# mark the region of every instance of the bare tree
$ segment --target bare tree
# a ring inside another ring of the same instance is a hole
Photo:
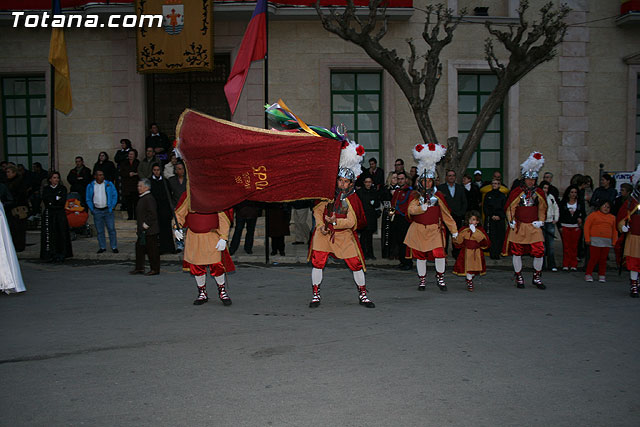
[[[387,49],[380,43],[389,28],[386,13],[386,0],[370,0],[368,15],[358,15],[353,0],[349,0],[343,9],[330,8],[329,14],[324,14],[317,1],[315,7],[325,29],[363,48],[365,52],[391,75],[409,102],[423,139],[429,142],[438,142],[429,114],[436,87],[442,74],[441,51],[452,42],[456,27],[464,20],[465,10],[457,16],[442,4],[430,5],[424,10],[425,21],[421,37],[427,45],[426,52],[418,53],[413,39],[407,39],[409,54],[406,58],[399,56],[395,49]],[[497,84],[482,107],[462,147],[458,149],[458,138],[450,138],[447,142],[447,153],[439,168],[454,169],[460,177],[480,143],[482,136],[498,108],[503,104],[510,88],[537,66],[553,58],[556,53],[555,47],[563,40],[567,27],[564,19],[570,10],[565,4],[555,9],[550,1],[540,9],[540,20],[529,23],[524,18],[529,5],[529,0],[521,0],[518,10],[519,19],[517,24],[509,25],[506,31],[499,30],[489,22],[485,22],[486,29],[505,49],[509,56],[506,65],[498,59],[494,49],[494,39],[488,37],[485,42],[485,57],[492,71],[497,77]]]

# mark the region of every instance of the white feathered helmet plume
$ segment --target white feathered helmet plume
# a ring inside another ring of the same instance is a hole
[[[417,165],[418,174],[427,178],[435,179],[436,175],[436,165],[445,155],[447,150],[445,146],[433,143],[427,144],[418,144],[413,148],[412,153]]]
[[[365,153],[365,148],[353,141],[345,140],[343,143],[340,158],[338,176],[354,181],[362,172],[361,166]]]
[[[534,179],[538,178],[538,173],[544,164],[545,160],[541,152],[532,152],[529,156],[521,165],[522,178],[527,178]]]
[[[636,169],[631,176],[631,184],[632,184],[634,188],[640,183],[640,165],[639,163]]]

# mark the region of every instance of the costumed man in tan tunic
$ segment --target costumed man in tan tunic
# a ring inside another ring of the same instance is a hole
[[[624,262],[630,273],[630,297],[635,298],[639,298],[639,285],[638,280],[640,269],[640,168],[639,164],[631,179],[634,188],[633,192],[623,204],[620,209],[617,215],[618,230],[622,233],[616,246],[616,253],[624,249],[620,263]]]
[[[185,240],[184,247],[183,269],[190,272],[195,278],[199,294],[192,304],[201,305],[208,301],[206,286],[206,277],[207,267],[217,283],[219,298],[225,306],[231,305],[232,302],[226,291],[226,273],[234,271],[235,267],[227,250],[227,244],[232,214],[231,210],[212,213],[191,212],[187,190],[183,195],[178,203],[175,213],[178,223],[186,229],[186,233],[181,229],[175,229],[175,235],[178,240]]]
[[[364,155],[364,148],[353,142],[344,142],[341,153],[335,200],[329,202],[323,201],[318,203],[313,210],[316,226],[311,239],[308,260],[312,261],[312,289],[313,295],[309,307],[314,308],[320,306],[320,287],[323,277],[323,270],[329,256],[343,260],[352,271],[354,280],[357,285],[359,304],[369,308],[374,308],[375,304],[368,298],[365,280],[365,267],[363,253],[355,230],[366,227],[366,218],[361,202],[354,190],[354,183],[361,170],[360,164]]]
[[[522,184],[511,191],[505,205],[506,216],[509,226],[503,247],[503,256],[511,255],[514,268],[516,287],[525,288],[522,272],[522,256],[528,254],[534,257],[533,265],[534,269],[532,284],[541,290],[546,288],[541,279],[544,253],[544,238],[541,228],[544,224],[546,218],[547,208],[546,196],[542,190],[536,186],[539,171],[544,164],[544,158],[540,152],[534,152],[521,164],[522,178]]]
[[[437,189],[434,184],[436,173],[436,163],[446,154],[446,148],[442,145],[430,143],[425,145],[421,144],[416,145],[412,151],[414,158],[418,164],[418,170],[421,174],[417,181],[417,191],[412,192],[406,216],[411,223],[407,232],[404,243],[407,247],[406,257],[416,259],[418,277],[419,279],[418,290],[423,292],[426,288],[426,259],[435,260],[437,286],[442,291],[448,291],[444,279],[444,273],[446,265],[445,259],[446,255],[444,248],[445,244],[445,225],[454,239],[458,236],[458,229],[443,195]]]

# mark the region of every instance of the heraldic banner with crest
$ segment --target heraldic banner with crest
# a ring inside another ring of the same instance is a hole
[[[205,71],[213,71],[213,0],[135,0],[136,12],[139,21],[141,15],[162,15],[162,27],[156,27],[142,26],[137,29],[137,69],[139,73],[156,72],[179,72],[200,70]]]

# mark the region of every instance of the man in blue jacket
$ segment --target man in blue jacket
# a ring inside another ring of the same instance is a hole
[[[96,170],[94,177],[95,179],[87,186],[86,193],[86,203],[94,217],[94,221],[97,232],[99,247],[98,254],[106,252],[106,242],[104,228],[106,224],[109,235],[109,240],[113,253],[118,253],[116,231],[113,210],[117,204],[118,196],[115,186],[112,182],[105,180],[103,170]]]

